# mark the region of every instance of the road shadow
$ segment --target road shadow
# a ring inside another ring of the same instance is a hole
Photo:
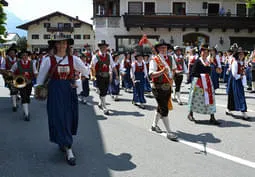
[[[186,133],[181,131],[177,131],[176,133],[180,139],[181,139],[191,142],[203,144],[206,143],[220,143],[221,141],[221,140],[215,137],[214,136],[212,133],[203,133],[195,135],[193,134]]]
[[[105,156],[105,162],[109,169],[110,168],[111,170],[120,171],[126,171],[131,170],[136,168],[136,166],[131,160],[132,156],[130,154],[126,153],[121,153],[120,155],[116,155],[109,153],[108,152]]]
[[[31,115],[31,122],[26,122],[18,118],[23,114],[21,105],[16,113],[12,112],[11,102],[9,97],[0,97],[0,118],[1,122],[0,127],[0,133],[2,136],[0,139],[1,148],[0,149],[0,176],[9,176],[44,177],[48,176],[75,177],[85,176],[88,177],[110,177],[111,175],[109,169],[120,171],[125,171],[134,169],[137,166],[131,160],[132,155],[126,152],[119,155],[110,154],[106,152],[103,138],[99,123],[100,120],[106,120],[107,118],[100,115],[96,115],[94,106],[79,104],[79,121],[78,134],[74,137],[73,150],[77,160],[77,165],[73,167],[69,166],[66,162],[64,153],[60,151],[57,145],[49,142],[48,121],[46,107],[46,101],[40,102],[36,100],[32,99],[29,106]],[[88,97],[88,101],[93,103],[93,97]],[[138,116],[144,116],[138,113],[132,113]]]
[[[131,112],[129,111],[125,111],[115,110],[109,109],[110,113],[110,115],[119,116],[126,116],[130,115],[138,117],[142,117],[145,115],[140,113],[141,112],[135,111]]]

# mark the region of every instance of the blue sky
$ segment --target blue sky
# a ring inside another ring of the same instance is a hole
[[[92,24],[92,21],[90,20],[93,15],[93,4],[92,0],[74,0],[70,1],[60,0],[8,0],[6,1],[10,4],[5,8],[12,12],[21,19],[23,20],[30,21],[53,12],[58,11],[74,17],[79,16],[79,20],[80,19],[87,22]]]

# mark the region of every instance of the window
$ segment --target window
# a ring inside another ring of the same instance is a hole
[[[32,34],[32,39],[39,39],[39,34]]]
[[[71,35],[65,35],[66,38],[71,38]]]
[[[174,2],[173,5],[173,14],[178,15],[185,15],[186,13],[186,3],[178,2]]]
[[[58,28],[63,28],[64,27],[64,23],[58,23]]]
[[[141,2],[128,2],[128,13],[131,14],[142,14],[143,10],[143,3]]]
[[[64,27],[66,28],[70,28],[71,27],[71,23],[64,23]]]
[[[246,4],[237,4],[237,8],[236,6],[237,11],[237,13],[236,11],[237,16],[246,16]]]
[[[81,35],[74,35],[74,39],[81,39]]]
[[[253,4],[251,8],[248,9],[248,16],[251,17],[255,17],[255,4]]]
[[[44,23],[44,28],[49,28],[50,27],[50,23]]]
[[[155,3],[153,2],[145,2],[144,5],[144,13],[147,15],[155,14]]]
[[[44,39],[50,39],[50,35],[48,34],[44,34]]]
[[[90,39],[90,35],[83,35],[83,39]]]
[[[74,28],[80,28],[81,27],[81,23],[74,23]]]

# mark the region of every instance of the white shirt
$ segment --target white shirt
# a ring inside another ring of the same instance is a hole
[[[183,57],[182,55],[178,56],[175,54],[174,55],[174,56],[176,59],[181,58],[183,60],[183,73],[188,73],[188,70]],[[176,68],[176,73],[178,73],[182,72],[182,71],[178,71]]]
[[[5,60],[1,55],[0,58],[0,69],[5,69]]]
[[[233,77],[237,80],[241,78],[241,74],[238,74],[238,61],[234,60],[231,66],[231,70]],[[240,64],[243,64],[242,60],[241,62],[240,60]]]
[[[49,56],[45,58],[44,58],[41,64],[39,72],[37,79],[37,84],[39,85],[43,85],[44,82],[49,71],[51,67],[51,61]],[[73,65],[75,70],[81,72],[81,75],[86,77],[89,78],[89,70],[84,64],[80,58],[76,56],[73,56]],[[69,64],[68,61],[68,56],[66,56],[62,62],[59,64]],[[58,62],[64,58],[55,55],[56,61]]]
[[[166,67],[168,68],[169,72],[169,77],[172,78],[173,72],[171,71],[177,68],[176,62],[174,61],[173,57],[171,57],[172,61],[172,70],[171,70],[169,66],[165,60],[164,56],[160,54],[159,57],[162,62],[165,66]],[[153,72],[157,72],[158,68],[156,61],[153,59],[150,60],[149,69],[149,75],[153,73]],[[169,55],[168,57],[170,57]]]
[[[17,62],[13,64],[11,68],[11,72],[15,72],[18,68],[18,66]],[[31,62],[32,62],[33,66],[33,73],[36,74],[38,73],[36,66],[36,63],[33,61],[30,61]],[[27,63],[28,62],[30,62],[28,61],[27,60],[26,63],[24,62],[26,61],[22,60],[21,60],[22,64],[25,64]]]
[[[109,54],[107,52],[107,55],[109,55],[110,61],[109,71],[111,71],[112,67],[113,69],[115,65],[114,64],[112,56]],[[93,55],[92,59],[92,63],[95,68],[96,64],[98,61],[97,55]],[[99,51],[99,55],[102,55],[102,53],[103,52]]]
[[[136,63],[135,60],[131,65],[131,69],[130,74],[132,79],[135,79]],[[140,66],[144,65],[142,66],[144,66],[144,71],[143,69],[144,74],[144,78],[148,77],[147,76],[147,70],[146,65],[144,61],[140,62],[137,61],[137,65]]]
[[[16,62],[17,60],[17,58],[12,59],[11,57],[7,56],[7,58],[6,59],[2,58],[1,61],[1,69],[6,69],[6,61],[7,59],[11,61],[11,62],[14,61]]]

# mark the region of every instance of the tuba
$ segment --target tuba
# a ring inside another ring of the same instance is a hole
[[[27,79],[23,76],[21,75],[17,75],[19,76],[15,76],[13,80],[13,86],[16,88],[22,88],[26,87],[27,83]]]

